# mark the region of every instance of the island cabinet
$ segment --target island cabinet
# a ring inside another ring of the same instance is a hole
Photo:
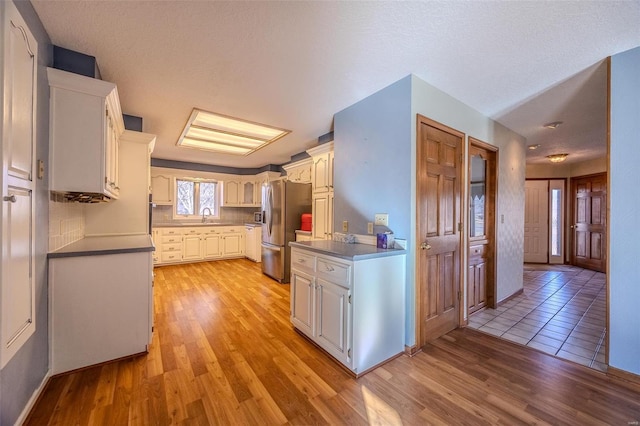
[[[291,242],[290,320],[294,327],[314,342],[357,376],[404,352],[405,302],[404,298],[405,278],[405,252],[401,250],[382,250],[361,244],[346,244],[330,241]]]

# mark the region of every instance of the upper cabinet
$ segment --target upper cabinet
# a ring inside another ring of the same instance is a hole
[[[222,182],[222,207],[261,207],[261,188],[264,183],[271,179],[277,178],[281,175],[276,172],[262,172],[254,176],[246,176],[227,179]]]
[[[286,172],[287,180],[292,182],[303,183],[312,183],[312,161],[311,157],[306,159],[302,160],[292,163],[288,164],[282,167]]]
[[[313,203],[312,235],[314,239],[332,239],[333,233],[333,206],[334,190],[333,175],[334,153],[333,149],[334,143],[330,142],[308,150],[307,153],[311,155],[311,176]]]
[[[241,202],[243,195],[242,188],[243,190],[242,181],[234,179],[235,180],[227,180],[223,181],[222,186],[222,206],[227,207],[237,207],[242,205]]]
[[[47,71],[50,88],[50,190],[56,192],[98,194],[111,198],[118,198],[120,188],[118,172],[118,159],[119,139],[124,130],[124,126],[117,89],[115,84],[48,67]]]
[[[174,192],[172,182],[172,176],[158,175],[152,174],[151,178],[152,198],[153,203],[160,205],[173,205],[173,196]]]

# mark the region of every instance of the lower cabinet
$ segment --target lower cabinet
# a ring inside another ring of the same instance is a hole
[[[291,262],[290,297],[291,321],[293,326],[312,340],[329,354],[357,375],[361,374],[403,352],[404,346],[405,302],[404,298],[405,280],[405,253],[375,258],[349,260],[315,252],[311,249],[292,247]]]
[[[244,256],[245,247],[244,238],[244,227],[238,226],[194,226],[190,227],[177,227],[153,229],[154,241],[158,255],[154,255],[154,265],[194,262]]]

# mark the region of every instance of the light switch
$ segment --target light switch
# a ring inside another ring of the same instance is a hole
[[[374,234],[373,233],[373,224],[372,222],[368,222],[367,225],[367,233],[370,235]]]
[[[342,224],[342,232],[346,233],[347,231],[348,233],[348,221],[344,220]]]

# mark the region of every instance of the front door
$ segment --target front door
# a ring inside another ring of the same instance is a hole
[[[572,179],[573,211],[573,222],[572,226],[573,236],[572,264],[584,268],[601,272],[605,272],[606,268],[606,194],[607,176],[605,172],[600,174]]]
[[[549,184],[548,180],[527,180],[525,183],[525,216],[524,239],[524,263],[548,263],[549,205]]]
[[[460,270],[460,174],[462,157],[461,150],[464,134],[418,115],[417,148],[417,231],[416,240],[419,245],[417,252],[417,298],[419,317],[417,328],[420,347],[459,326]]]

